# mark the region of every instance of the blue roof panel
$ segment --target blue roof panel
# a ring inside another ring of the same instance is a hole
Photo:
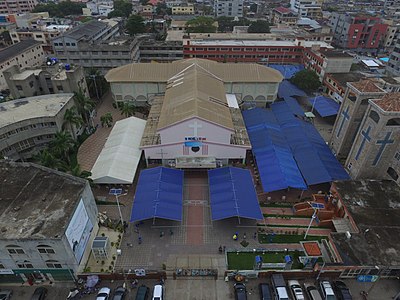
[[[308,100],[312,106],[313,104],[315,109],[321,116],[322,117],[326,117],[330,116],[337,115],[338,111],[339,111],[340,105],[335,101],[333,99],[322,96],[316,96],[318,97],[313,97],[308,99]]]

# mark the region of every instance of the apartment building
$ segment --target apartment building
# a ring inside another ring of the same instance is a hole
[[[322,0],[290,0],[290,7],[292,11],[296,12],[299,16],[299,17],[320,18],[322,17]]]
[[[179,6],[173,6],[172,9],[172,14],[175,15],[193,15],[195,14],[195,10],[193,5],[181,5]]]
[[[38,66],[42,65],[45,59],[45,55],[41,43],[37,41],[33,40],[25,40],[13,45],[6,48],[0,52],[0,91],[8,88],[3,72],[10,67],[15,65],[21,68]]]
[[[340,13],[334,12],[331,16],[329,24],[332,29],[334,37],[334,44],[341,48],[350,49],[356,52],[373,53],[377,53],[380,48],[383,48],[384,39],[389,24],[384,24],[381,18],[368,15],[356,14]]]
[[[231,17],[243,17],[243,0],[215,0],[214,3],[214,13],[216,17],[222,17],[220,16]]]
[[[41,150],[47,147],[50,142],[54,139],[56,132],[63,130],[65,122],[64,117],[65,111],[75,105],[73,100],[74,94],[55,94],[24,98],[0,103],[0,155],[13,160],[20,160],[24,161],[30,158]],[[74,128],[73,137],[80,128]],[[66,130],[70,130],[70,126],[66,126]]]
[[[393,50],[390,55],[388,63],[386,67],[386,71],[390,74],[397,76],[400,76],[400,39],[398,39]]]
[[[178,41],[157,41],[149,39],[144,41],[140,42],[139,49],[139,62],[169,62],[182,59],[183,57],[183,51],[182,42]]]
[[[288,8],[284,7],[277,7],[272,10],[271,17],[272,23],[275,25],[283,24],[289,26],[294,26],[297,24],[298,18],[298,14],[294,11]]]
[[[82,66],[74,66],[56,64],[52,66],[44,66],[37,68],[26,68],[22,69],[18,66],[13,66],[3,72],[5,78],[11,95],[14,99],[37,96],[40,95],[51,94],[72,93],[80,91],[84,92],[89,97],[88,89],[85,77],[85,73]]]
[[[11,14],[26,13],[32,11],[38,3],[37,0],[2,0],[4,1],[0,1],[0,14]]]

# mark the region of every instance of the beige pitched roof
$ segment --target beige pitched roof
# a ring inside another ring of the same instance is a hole
[[[225,91],[223,83],[219,78],[205,69],[201,66],[196,64],[191,64],[185,69],[171,78],[168,82],[158,125],[158,130],[193,117],[198,117],[230,129],[233,129],[232,117],[227,103]]]
[[[393,93],[388,93],[383,96],[380,100],[372,100],[373,102],[385,111],[390,112],[400,112],[400,94],[399,92],[395,92]]]
[[[256,64],[224,63],[219,63],[214,61],[203,59],[183,59],[166,64],[150,63],[133,63],[110,70],[105,76],[108,82],[167,82],[169,78],[180,72],[192,64],[198,65],[219,77],[224,82],[274,82],[278,83],[282,81],[283,77],[277,70]]]

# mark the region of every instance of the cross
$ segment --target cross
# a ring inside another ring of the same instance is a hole
[[[376,144],[380,144],[381,145],[379,150],[374,160],[372,165],[375,166],[378,162],[380,160],[381,156],[385,149],[386,145],[395,143],[393,139],[390,140],[390,135],[391,137],[392,132],[387,132],[385,138],[382,140],[377,140]]]
[[[195,120],[193,124],[189,124],[189,127],[192,128],[193,128],[194,132],[193,130],[193,135],[194,137],[198,137],[198,129],[203,127],[202,126],[202,125],[197,122],[197,120]]]
[[[371,137],[369,135],[371,128],[371,126],[368,126],[367,130],[360,131],[363,138],[359,148],[355,157],[355,160],[358,160],[359,156],[361,153],[364,147],[366,141],[370,142],[371,141]]]
[[[343,117],[341,124],[339,128],[336,136],[339,137],[340,134],[343,128],[344,124],[347,119],[348,121],[350,117],[348,113],[349,111],[349,106],[347,106],[346,110],[342,111],[342,113],[341,113]]]
[[[165,152],[164,152],[162,148],[161,148],[160,152],[156,153],[157,154],[161,154],[161,158],[163,161],[164,155],[165,154],[169,154]]]

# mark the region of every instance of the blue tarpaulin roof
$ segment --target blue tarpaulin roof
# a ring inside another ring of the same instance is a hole
[[[307,185],[311,185],[339,180],[349,179],[348,175],[332,153],[327,145],[313,125],[296,117],[285,101],[272,103],[270,111],[258,108],[242,112],[260,175],[261,182],[265,192],[268,192],[292,187],[302,189],[306,189],[305,181]]]
[[[278,95],[281,99],[282,98],[297,96],[306,96],[306,93],[302,90],[298,88],[298,87],[287,80],[283,80],[280,84],[278,90]]]
[[[304,111],[296,99],[292,97],[288,96],[287,95],[284,99],[284,100],[287,104],[292,112],[296,115],[300,116],[304,116]]]
[[[321,116],[322,117],[326,117],[336,115],[338,113],[340,106],[337,102],[330,98],[322,96],[316,96],[318,97],[313,97],[308,99],[308,100],[312,106],[315,102],[314,107],[316,110]]]
[[[141,171],[138,182],[132,209],[131,222],[154,218],[159,218],[180,221],[182,220],[183,192],[183,176],[184,172],[180,170],[172,169],[161,167],[157,167]]]
[[[278,123],[272,111],[257,108],[251,110],[243,111],[243,115],[258,168],[262,185],[265,192],[269,192],[288,188],[289,187],[303,189],[307,188],[295,161],[290,148]]]
[[[303,65],[279,65],[271,64],[267,66],[278,70],[284,77],[284,79],[289,79],[293,76],[298,72],[305,69]]]
[[[230,167],[226,167],[208,171],[212,220],[219,220],[234,217],[240,217],[259,220],[263,218],[254,186],[251,175],[249,170],[245,169]]]

